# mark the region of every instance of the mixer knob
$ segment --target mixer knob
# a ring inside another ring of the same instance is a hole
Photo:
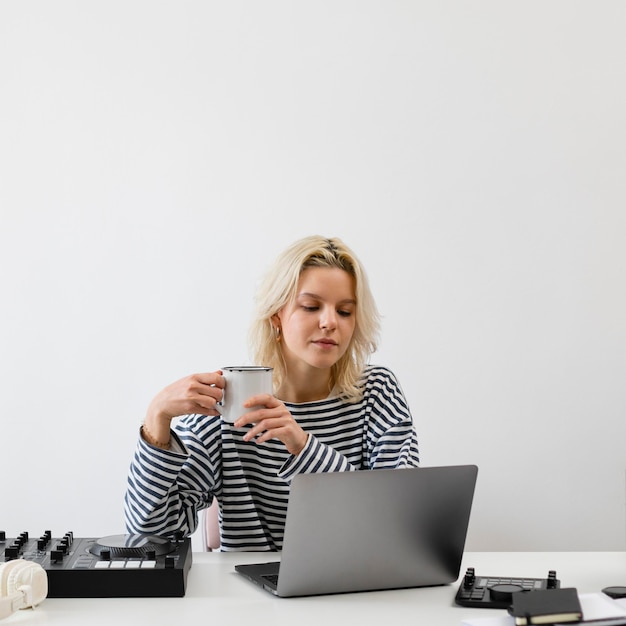
[[[475,575],[475,568],[471,567],[469,567],[466,571],[463,584],[465,588],[469,588],[473,586],[475,581],[476,576]]]
[[[14,546],[10,546],[5,549],[5,559],[8,560],[18,558],[19,554],[19,546],[12,545]]]
[[[62,550],[56,549],[55,550],[51,550],[50,554],[50,558],[51,562],[56,563],[62,562],[63,560],[64,554]]]

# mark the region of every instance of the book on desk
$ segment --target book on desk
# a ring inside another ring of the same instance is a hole
[[[525,626],[533,624],[548,624],[578,622],[584,617],[576,588],[566,588],[523,591],[512,595],[512,603],[508,611],[515,619],[516,626]]]
[[[582,610],[582,621],[576,622],[549,622],[553,624],[589,624],[595,626],[626,626],[626,599],[615,600],[600,592],[578,594]],[[461,626],[515,626],[515,618],[503,610],[492,617],[475,617],[467,616],[461,621]]]

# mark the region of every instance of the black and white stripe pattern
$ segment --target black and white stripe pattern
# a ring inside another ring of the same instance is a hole
[[[281,441],[274,440],[261,444],[243,441],[244,429],[238,429],[216,417],[193,415],[181,417],[173,428],[174,449],[165,451],[149,446],[140,438],[129,472],[125,506],[127,531],[168,536],[180,531],[187,535],[195,531],[198,523],[197,512],[211,503],[214,494],[220,502],[221,550],[281,550],[290,482],[297,473],[346,471],[417,466],[419,462],[417,437],[408,406],[399,384],[391,371],[380,366],[369,366],[365,372],[365,393],[360,403],[349,403],[336,397],[316,402],[286,405],[303,429],[310,435],[306,447],[297,457],[289,454]]]

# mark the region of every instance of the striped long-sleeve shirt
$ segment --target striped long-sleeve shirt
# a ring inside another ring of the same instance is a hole
[[[296,456],[290,454],[278,439],[259,444],[242,441],[246,430],[224,422],[219,416],[189,415],[178,419],[172,429],[173,446],[169,451],[150,446],[140,436],[130,468],[125,503],[127,532],[169,536],[178,531],[189,536],[198,525],[198,511],[208,506],[215,495],[220,505],[221,550],[281,550],[291,478],[300,473],[346,471],[417,466],[419,462],[417,436],[406,400],[394,374],[384,367],[369,366],[364,373],[364,396],[359,402],[351,403],[337,397],[299,404],[285,403],[288,409],[309,437],[305,448]]]

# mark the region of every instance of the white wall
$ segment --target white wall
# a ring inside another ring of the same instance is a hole
[[[424,465],[475,463],[481,468],[467,548],[475,550],[620,550],[625,548],[626,460],[626,64],[626,4],[619,1],[304,1],[3,0],[0,4],[0,379],[2,491],[0,525],[11,537],[24,530],[97,536],[123,532],[122,505],[127,467],[146,405],[162,386],[186,374],[247,360],[245,337],[255,284],[274,255],[295,238],[312,233],[342,236],[366,264],[384,320],[383,342],[373,360],[393,367],[402,382],[416,420]]]

